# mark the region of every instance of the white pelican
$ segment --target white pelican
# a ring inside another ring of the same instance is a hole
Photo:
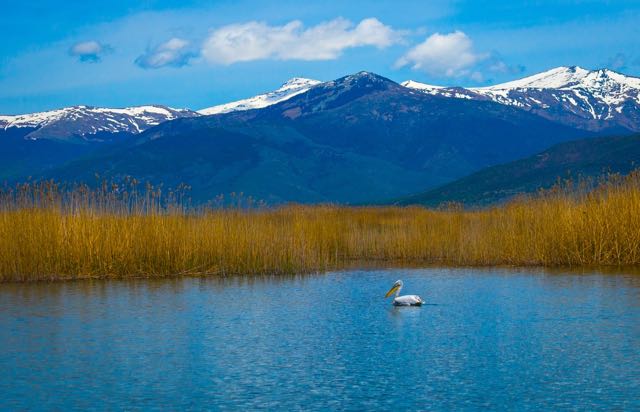
[[[425,303],[424,300],[417,295],[410,295],[398,296],[403,286],[402,280],[397,280],[389,291],[386,293],[385,298],[387,298],[395,292],[395,296],[392,303],[396,306],[420,306]]]

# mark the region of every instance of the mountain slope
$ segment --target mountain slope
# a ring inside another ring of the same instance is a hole
[[[47,176],[65,179],[92,179],[95,172],[117,178],[127,175],[172,185],[182,182],[191,184],[195,200],[205,201],[218,195],[239,192],[274,202],[290,201],[309,202],[328,201],[349,203],[370,201],[413,193],[416,187],[433,187],[484,167],[532,154],[553,144],[590,134],[557,124],[521,110],[489,101],[451,99],[423,94],[371,73],[362,72],[318,85],[285,101],[262,109],[230,112],[226,114],[179,119],[159,125],[99,155],[94,155],[56,170]]]
[[[36,129],[24,127],[22,128],[13,128],[0,132],[0,182],[24,180],[33,177],[38,177],[52,168],[59,167],[67,162],[87,154],[96,149],[96,145],[90,144],[72,144],[64,141],[45,139],[25,139],[24,137]]]
[[[388,79],[369,73],[363,72],[316,86],[305,94],[264,110],[232,115],[226,118],[198,119],[198,122],[207,122],[228,127],[237,121],[242,127],[249,122],[254,125],[280,125],[293,128],[315,143],[383,158],[420,170],[437,173],[437,180],[448,179],[452,176],[509,158],[540,149],[583,133],[551,123],[519,110],[489,102],[476,102],[425,96],[407,89]]]
[[[558,178],[598,176],[606,172],[626,174],[640,165],[640,135],[609,137],[573,141],[557,145],[534,156],[504,164],[490,167],[438,188],[402,199],[398,203],[403,205],[416,204],[435,206],[445,202],[457,202],[469,205],[484,205],[505,200],[517,194],[534,192],[541,188],[548,188],[554,185]]]
[[[432,95],[478,100],[489,100],[527,110],[549,119],[561,122],[568,125],[594,131],[640,131],[640,78],[628,76],[606,69],[590,71],[576,66],[557,68],[522,79],[489,87],[475,88],[451,88],[428,85],[413,81],[403,82],[404,86]]]
[[[292,97],[307,91],[312,87],[321,83],[320,81],[302,78],[292,78],[283,84],[281,87],[274,91],[259,95],[250,98],[202,109],[197,112],[203,115],[209,115],[262,108],[284,101]]]

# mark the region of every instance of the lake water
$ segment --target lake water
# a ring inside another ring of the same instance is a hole
[[[640,410],[640,276],[636,274],[596,274],[554,273],[532,270],[425,269],[352,271],[286,278],[200,278],[161,280],[105,281],[0,285],[0,409],[175,409],[243,410],[261,408],[272,410],[472,410],[476,409],[561,410]],[[382,297],[397,278],[404,280],[406,294],[419,294],[431,304],[418,308],[395,308]]]

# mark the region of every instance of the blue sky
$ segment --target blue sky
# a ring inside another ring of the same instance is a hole
[[[226,1],[171,0],[123,1],[4,0],[0,20],[0,114],[18,114],[80,104],[115,107],[156,103],[198,109],[272,90],[292,76],[329,80],[362,70],[372,71],[398,81],[410,79],[439,85],[485,85],[521,77],[561,65],[577,65],[589,68],[610,68],[632,75],[640,75],[640,1],[540,0],[482,1],[478,0],[366,1],[274,1],[244,0]]]

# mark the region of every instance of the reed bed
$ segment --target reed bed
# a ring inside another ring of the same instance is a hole
[[[501,206],[466,211],[459,207],[432,210],[420,207],[355,207],[291,205],[273,208],[259,207],[218,207],[192,208],[180,190],[163,195],[158,188],[134,189],[105,184],[95,190],[83,185],[65,188],[51,182],[21,185],[0,191],[0,282],[69,279],[241,274],[245,275],[284,274],[327,270],[343,267],[355,261],[391,262],[400,264],[553,266],[636,265],[640,264],[640,173],[635,172],[626,177],[612,176],[593,187],[565,185],[532,197],[523,197]]]

